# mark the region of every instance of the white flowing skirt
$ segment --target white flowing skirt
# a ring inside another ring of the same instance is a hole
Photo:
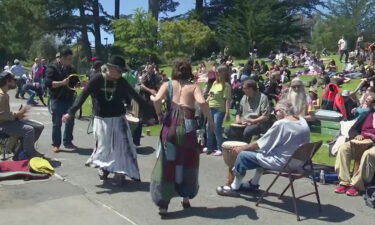
[[[86,163],[86,165],[94,167],[99,167],[113,173],[118,173],[125,174],[134,179],[140,179],[139,170],[137,160],[136,146],[134,145],[131,132],[127,121],[124,115],[120,117],[111,117],[107,118],[95,117],[93,124],[93,133],[96,140],[96,145],[94,151]]]

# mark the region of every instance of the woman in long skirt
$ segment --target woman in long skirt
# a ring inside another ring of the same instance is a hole
[[[171,198],[177,196],[183,197],[182,204],[184,208],[190,207],[189,199],[195,197],[198,192],[198,175],[200,147],[198,146],[196,134],[197,125],[194,116],[196,102],[201,108],[203,113],[208,120],[209,128],[213,130],[214,124],[208,106],[198,85],[191,82],[192,78],[192,69],[190,63],[184,60],[176,61],[173,69],[172,80],[163,84],[156,96],[154,100],[154,105],[160,121],[162,121],[162,129],[160,135],[160,151],[158,155],[157,161],[152,173],[151,184],[150,189],[153,201],[159,208],[159,214],[163,216],[167,213],[167,209]],[[168,109],[164,116],[162,115],[161,108],[161,103],[164,98],[167,98]]]
[[[123,102],[130,104],[132,98],[138,102],[142,108],[147,108],[146,102],[142,100],[128,83],[120,76],[123,72],[128,70],[125,60],[119,56],[113,56],[109,62],[103,66],[101,72],[92,76],[89,82],[73,105],[68,114],[64,115],[63,121],[66,121],[75,115],[76,111],[81,107],[89,95],[91,95],[93,105],[94,121],[93,126],[94,136],[96,140],[95,148],[91,156],[86,163],[87,166],[98,167],[100,179],[106,180],[109,173],[114,173],[115,180],[118,185],[122,184],[126,175],[134,180],[140,180],[139,170],[137,160],[136,148],[132,141],[132,137],[129,125],[125,117],[126,109]]]

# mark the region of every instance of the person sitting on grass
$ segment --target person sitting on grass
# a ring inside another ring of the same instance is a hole
[[[275,108],[275,113],[278,120],[273,125],[260,139],[247,145],[233,148],[234,152],[238,153],[233,170],[235,176],[234,180],[230,186],[221,186],[217,188],[217,193],[220,195],[232,195],[241,188],[251,191],[255,191],[259,189],[259,181],[263,173],[263,169],[282,170],[282,169],[300,145],[310,142],[310,130],[306,121],[304,118],[299,116],[299,113],[290,101],[286,99],[279,101]],[[245,175],[247,170],[251,170],[256,169],[255,176],[248,182],[242,185],[242,180]],[[289,165],[293,168],[299,168],[303,162],[298,160],[292,160]]]

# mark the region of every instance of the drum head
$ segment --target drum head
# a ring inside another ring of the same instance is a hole
[[[246,142],[234,141],[227,141],[223,143],[222,146],[224,148],[230,148],[242,146],[247,145],[247,143]]]
[[[350,141],[351,143],[358,144],[372,144],[373,143],[372,140],[369,139],[359,140],[354,139]]]
[[[126,118],[128,122],[134,123],[138,123],[139,122],[139,118],[137,118],[133,116],[130,114],[126,114]]]
[[[238,124],[234,123],[229,126],[234,127],[236,127],[243,128],[247,126],[243,124]]]

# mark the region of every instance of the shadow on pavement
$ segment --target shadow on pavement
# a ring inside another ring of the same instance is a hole
[[[63,164],[61,162],[53,159],[46,159],[49,161],[53,168],[57,168],[61,166]]]
[[[129,180],[126,180],[125,184],[121,186],[119,186],[113,185],[114,181],[113,179],[109,178],[107,181],[100,185],[96,185],[97,187],[105,189],[101,191],[97,191],[96,194],[113,194],[121,192],[149,192],[150,190],[150,182],[141,182]]]
[[[92,154],[93,150],[92,148],[78,148],[75,150],[69,150],[61,149],[60,152],[63,153],[75,153],[81,155],[86,155],[88,156]]]
[[[247,206],[245,206],[239,205],[241,206],[231,207],[218,207],[214,208],[200,207],[194,207],[187,209],[179,211],[173,212],[169,212],[165,217],[161,218],[166,220],[171,219],[178,219],[196,216],[207,218],[218,219],[229,219],[237,217],[242,215],[246,215],[250,218],[248,219],[256,220],[259,218],[258,217],[255,210],[254,209]]]
[[[137,154],[144,155],[149,155],[155,152],[155,149],[153,147],[149,146],[143,146],[141,147],[137,147],[136,152],[137,150]]]
[[[94,117],[90,116],[83,116],[79,118],[77,118],[77,120],[84,121],[89,121]]]
[[[323,211],[319,212],[318,204],[314,195],[314,200],[308,201],[297,199],[297,208],[302,221],[309,219],[314,219],[329,222],[333,222],[337,223],[346,221],[355,216],[355,214],[348,212],[343,209],[331,204],[321,204],[322,210]],[[280,200],[277,199],[278,202],[270,201],[266,198],[273,196],[272,199],[278,198],[280,196],[275,193],[270,193],[264,197],[262,201],[258,207],[273,211],[294,214],[293,200],[292,197],[285,196]],[[255,203],[263,192],[259,192],[257,193],[241,193],[241,197],[249,201],[253,201],[255,207]]]

